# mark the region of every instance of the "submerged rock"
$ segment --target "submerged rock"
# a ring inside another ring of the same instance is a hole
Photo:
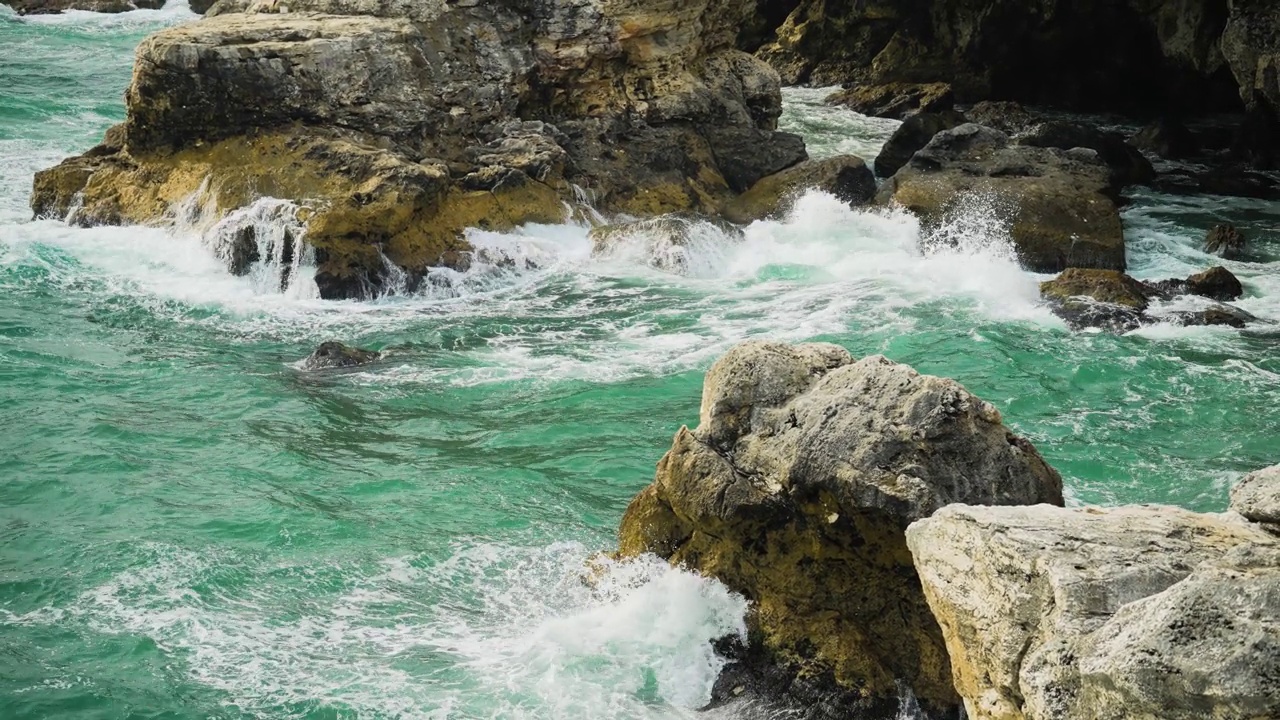
[[[1215,225],[1207,234],[1203,246],[1204,252],[1218,255],[1226,259],[1234,259],[1242,255],[1245,245],[1245,239],[1242,233],[1230,223]]]
[[[1062,503],[1062,480],[1027,441],[1007,430],[998,411],[951,380],[923,375],[877,355],[856,360],[836,345],[747,342],[729,351],[707,372],[698,428],[681,428],[659,466],[653,483],[630,503],[619,530],[621,556],[650,552],[720,580],[754,602],[751,625],[759,653],[755,664],[774,668],[771,672],[739,672],[738,678],[772,678],[763,690],[786,688],[799,674],[796,699],[812,705],[815,681],[861,698],[838,717],[893,717],[899,706],[899,680],[910,686],[928,713],[951,713],[958,704],[941,635],[924,603],[902,535],[907,524],[955,501],[1001,504]]]
[[[382,356],[380,352],[353,347],[336,341],[327,341],[318,346],[302,363],[303,368],[307,370],[315,370],[341,368],[349,368],[374,362]]]
[[[984,197],[1006,210],[1004,220],[1021,262],[1034,272],[1059,272],[1069,267],[1125,269],[1125,250],[1123,232],[1116,200],[1118,190],[1108,166],[1091,150],[1013,145],[1007,133],[970,123],[937,133],[912,159],[880,188],[878,200],[883,203],[895,203],[922,217],[926,231],[963,209],[967,198]]]
[[[1113,508],[985,507],[953,505],[911,525],[905,535],[929,605],[941,626],[952,661],[955,685],[972,720],[1074,720],[1264,718],[1280,716],[1280,548],[1271,535],[1233,515],[1202,515],[1171,507],[1135,506]]]
[[[726,204],[723,210],[724,217],[732,222],[744,224],[763,219],[778,219],[790,212],[795,200],[807,190],[814,189],[829,193],[852,206],[865,204],[874,196],[876,189],[875,179],[863,160],[855,156],[837,156],[821,160],[810,160],[760,180],[745,193]]]
[[[631,256],[655,268],[677,274],[689,274],[701,255],[713,254],[721,250],[726,241],[737,241],[743,238],[742,228],[720,219],[685,215],[671,215],[657,218],[599,226],[589,232],[593,256]]]
[[[119,140],[36,174],[31,205],[38,216],[65,218],[72,207],[80,224],[153,223],[167,219],[174,205],[190,200],[210,209],[213,221],[266,195],[307,206],[306,239],[315,250],[316,282],[323,298],[377,293],[392,277],[425,275],[432,267],[460,267],[470,249],[465,229],[507,230],[527,222],[556,223],[589,195],[599,211],[645,217],[675,212],[715,214],[741,190],[806,158],[800,137],[775,131],[782,104],[776,72],[732,45],[754,3],[750,0],[698,0],[658,11],[635,1],[581,0],[407,3],[336,0],[220,0],[204,21],[163,29],[141,42]]]

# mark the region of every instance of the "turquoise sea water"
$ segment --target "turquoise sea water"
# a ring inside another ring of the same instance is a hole
[[[580,582],[587,559],[610,547],[617,520],[681,424],[696,422],[702,371],[728,346],[747,337],[829,340],[955,378],[997,405],[1064,475],[1073,503],[1157,502],[1220,511],[1230,483],[1243,472],[1280,461],[1280,333],[1264,326],[1250,331],[1157,326],[1124,336],[1070,333],[1037,302],[1036,277],[1019,270],[981,202],[954,224],[950,243],[921,253],[916,223],[902,215],[854,212],[821,195],[807,196],[787,222],[756,224],[741,244],[711,234],[690,247],[688,277],[654,270],[647,246],[593,259],[583,227],[547,225],[508,235],[475,234],[474,243],[527,269],[480,267],[466,275],[442,274],[422,295],[359,303],[314,301],[302,286],[281,294],[226,274],[195,231],[154,228],[75,229],[53,221],[31,222],[26,204],[33,172],[92,145],[122,113],[133,47],[148,31],[193,17],[176,7],[112,17],[81,14],[22,21],[0,9],[0,516],[0,718],[20,720],[154,718],[665,718],[694,716],[718,668],[706,641],[741,628],[743,603],[717,585],[651,563],[610,568],[594,588]],[[1280,321],[1280,206],[1252,201],[1140,195],[1126,212],[1133,270],[1139,277],[1181,276],[1213,263],[1195,244],[1213,222],[1234,220],[1255,242],[1249,260],[1227,264],[1247,285],[1243,308]],[[821,91],[789,91],[785,126],[806,133],[813,155],[855,151],[870,156],[892,126],[820,106]],[[295,366],[317,343],[333,338],[387,351],[386,361],[356,372],[307,374]]]

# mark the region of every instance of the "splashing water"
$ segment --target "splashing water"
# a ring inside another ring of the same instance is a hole
[[[625,505],[648,480],[677,427],[697,421],[702,372],[727,347],[749,337],[831,341],[957,378],[992,403],[1060,469],[1076,502],[1163,502],[1216,511],[1240,472],[1276,462],[1280,376],[1273,331],[1158,326],[1125,336],[1069,333],[1037,300],[1037,277],[1016,266],[1000,209],[987,198],[967,198],[939,230],[923,238],[914,217],[891,210],[855,210],[820,192],[803,195],[788,216],[732,232],[698,224],[681,244],[631,235],[614,252],[594,253],[589,229],[605,220],[583,212],[576,223],[467,234],[476,251],[467,270],[436,269],[367,303],[318,301],[296,206],[267,198],[224,218],[202,216],[197,203],[178,210],[174,227],[77,228],[50,220],[31,221],[27,201],[33,172],[94,143],[120,119],[133,47],[147,31],[194,17],[181,5],[161,11],[23,19],[0,14],[0,151],[0,405],[15,422],[0,447],[0,716],[22,720],[149,716],[181,719],[696,718],[719,668],[708,641],[741,632],[745,602],[719,585],[653,562],[599,565]],[[1133,272],[1143,278],[1178,276],[1221,262],[1243,279],[1249,313],[1280,321],[1280,209],[1270,203],[1138,193],[1125,213]],[[821,105],[821,90],[787,90],[783,129],[804,133],[815,158],[852,150],[870,159],[894,125]],[[384,351],[384,360],[353,373],[303,373],[294,363],[331,337]],[[1249,255],[1227,263],[1199,251],[1205,229],[1233,221],[1251,238]]]

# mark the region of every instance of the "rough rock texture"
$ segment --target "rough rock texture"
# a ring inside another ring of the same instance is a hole
[[[1231,491],[1231,509],[1253,522],[1276,525],[1276,530],[1280,532],[1280,464],[1246,475]]]
[[[953,505],[907,528],[907,540],[929,604],[943,629],[956,683],[971,720],[1200,720],[1204,718],[1261,719],[1280,715],[1280,548],[1272,535],[1234,515],[1203,515],[1169,507],[1135,506],[1113,508],[983,507]]]
[[[863,160],[855,156],[837,156],[831,158],[807,161],[782,172],[764,178],[751,187],[747,192],[728,202],[723,209],[724,217],[733,222],[744,224],[763,219],[777,219],[786,215],[792,208],[796,199],[808,189],[815,189],[830,193],[850,205],[861,205],[870,201],[876,193],[875,179]]]
[[[1240,328],[1258,319],[1240,308],[1216,302],[1201,310],[1183,311],[1154,318],[1146,313],[1151,299],[1170,300],[1181,295],[1194,295],[1215,300],[1230,300],[1239,298],[1244,292],[1239,280],[1225,268],[1216,267],[1183,279],[1143,282],[1116,271],[1093,269],[1069,268],[1056,278],[1040,283],[1040,295],[1049,302],[1051,308],[1074,329],[1098,328],[1119,332],[1127,332],[1145,324],[1168,320],[1185,325],[1226,325]]]
[[[466,227],[502,229],[530,221],[553,222],[563,219],[566,205],[591,195],[601,211],[647,216],[676,211],[718,212],[723,204],[764,177],[806,159],[801,139],[775,130],[781,107],[778,76],[766,64],[732,47],[736,34],[753,7],[749,0],[703,0],[655,5],[624,0],[501,0],[491,3],[378,0],[221,0],[203,21],[159,31],[142,42],[127,99],[127,121],[102,146],[36,176],[32,204],[36,214],[63,217],[75,206],[77,223],[163,222],[174,203],[193,196],[215,217],[269,192],[311,208],[307,237],[317,250],[319,288],[326,297],[357,295],[379,287],[388,260],[413,276],[434,265],[466,266]]]
[[[1059,272],[1071,266],[1122,270],[1126,267],[1124,239],[1116,198],[1119,193],[1110,170],[1091,149],[1066,149],[1013,145],[1005,132],[969,123],[937,134],[879,189],[878,201],[898,204],[922,217],[927,231],[950,218],[968,212],[996,213],[1005,222],[1023,265],[1036,272]],[[976,202],[984,207],[976,211],[965,204]]]
[[[953,111],[940,113],[928,112],[918,113],[906,119],[894,132],[886,142],[874,162],[874,172],[879,177],[891,177],[907,163],[915,153],[922,149],[940,132],[954,128],[967,122],[965,116]]]
[[[827,98],[827,102],[845,107],[865,115],[899,119],[906,119],[918,113],[943,113],[953,109],[954,97],[950,86],[944,83],[890,83],[882,85],[858,86],[837,92]]]
[[[1245,246],[1245,239],[1243,235],[1234,225],[1228,224],[1215,225],[1207,234],[1203,246],[1205,252],[1218,255],[1226,259],[1235,259],[1241,255]]]
[[[1167,118],[1163,118],[1146,126],[1130,139],[1129,143],[1136,148],[1170,160],[1178,160],[1187,158],[1197,154],[1199,147],[1194,136],[1187,127],[1178,121]]]
[[[56,14],[68,10],[81,10],[105,13],[117,13],[140,9],[158,9],[165,4],[164,0],[6,0],[0,4],[7,5],[21,15]],[[193,3],[192,9],[199,13],[203,11],[195,6],[199,3]]]
[[[1152,165],[1139,151],[1128,144],[1121,134],[1102,131],[1079,123],[1059,120],[1053,120],[1038,123],[1015,135],[1014,140],[1017,144],[1039,147],[1049,147],[1067,150],[1074,148],[1087,148],[1095,151],[1100,159],[1112,170],[1111,183],[1118,187],[1136,184],[1148,184],[1154,179],[1155,173]]]
[[[897,679],[910,685],[929,712],[951,712],[957,703],[940,634],[921,597],[902,535],[907,524],[957,500],[995,504],[1062,503],[1061,479],[1028,442],[1009,432],[996,409],[951,380],[923,375],[877,355],[855,361],[844,348],[826,344],[790,345],[757,341],[738,345],[713,365],[705,380],[699,427],[681,429],[659,465],[654,482],[631,502],[620,525],[620,554],[627,556],[650,552],[721,580],[753,601],[752,631],[771,661],[803,679],[827,678],[862,701],[847,708],[849,717],[893,717],[898,703]]]
[[[355,367],[377,361],[382,355],[378,352],[349,346],[337,341],[327,341],[318,346],[302,363],[303,369],[314,370]]]

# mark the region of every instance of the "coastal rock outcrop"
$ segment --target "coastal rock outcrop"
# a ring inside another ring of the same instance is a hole
[[[856,360],[843,348],[827,344],[792,345],[757,341],[739,344],[714,364],[706,376],[698,428],[681,428],[657,469],[654,482],[632,501],[620,523],[620,555],[651,553],[720,580],[753,601],[751,657],[787,677],[771,688],[792,692],[799,702],[808,696],[799,688],[825,684],[846,693],[841,710],[848,717],[893,718],[898,709],[901,681],[912,689],[930,716],[953,712],[958,702],[940,632],[924,602],[902,534],[907,524],[955,501],[994,504],[1062,503],[1062,480],[1027,441],[1007,430],[997,409],[950,380],[928,376],[876,355]],[[725,700],[751,688],[740,684],[723,689]]]
[[[200,205],[212,220],[263,195],[293,201],[307,209],[307,241],[315,248],[319,289],[323,297],[361,296],[382,286],[389,265],[413,277],[434,266],[466,267],[466,228],[504,229],[528,222],[560,222],[571,205],[590,195],[600,210],[644,217],[682,210],[716,215],[724,204],[765,177],[806,160],[801,139],[775,130],[781,106],[778,76],[763,62],[734,48],[735,35],[754,5],[748,0],[700,0],[656,11],[644,4],[590,0],[401,3],[339,0],[221,0],[203,21],[159,31],[140,44],[123,127],[113,130],[99,147],[36,175],[31,205],[38,216],[71,217],[80,224],[165,222],[178,202]]]
[[[1117,202],[1119,188],[1109,167],[1100,159],[1096,151],[1085,148],[1064,149],[1014,144],[1006,133],[969,122],[938,133],[880,188],[878,201],[897,204],[921,216],[926,232],[948,220],[949,216],[965,212],[965,203],[977,199],[991,206],[983,210],[1002,216],[1022,264],[1034,272],[1059,272],[1069,267],[1126,269],[1124,237]]]
[[[1247,475],[1231,489],[1231,509],[1251,521],[1269,526],[1272,531],[1280,533],[1280,464]]]
[[[746,192],[725,204],[722,212],[725,218],[733,222],[744,224],[763,219],[780,219],[791,210],[796,199],[809,189],[824,191],[852,206],[862,205],[870,202],[876,192],[876,183],[872,173],[861,158],[847,155],[817,160],[810,160],[759,180]]]
[[[953,505],[911,525],[905,534],[928,602],[943,630],[957,686],[971,720],[1115,720],[1141,718],[1176,720],[1271,718],[1280,715],[1280,547],[1274,536],[1234,514],[1199,514],[1171,507],[1129,506],[1112,508],[988,507]]]
[[[1146,314],[1152,300],[1170,300],[1178,296],[1193,295],[1219,301],[1239,299],[1243,294],[1243,286],[1233,274],[1219,266],[1183,279],[1143,282],[1117,271],[1095,269],[1069,268],[1057,277],[1040,283],[1040,293],[1056,314],[1063,318],[1073,329],[1098,328],[1119,332],[1126,332],[1163,319],[1186,325],[1227,325],[1239,328],[1258,319],[1242,309],[1220,302],[1213,303],[1202,309],[1176,312],[1156,318]]]

